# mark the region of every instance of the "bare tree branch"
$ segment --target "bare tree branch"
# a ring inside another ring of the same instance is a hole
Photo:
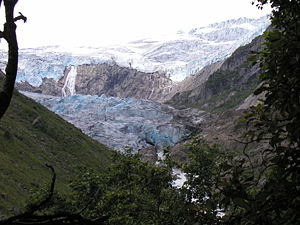
[[[43,207],[44,205],[50,201],[53,196],[54,192],[55,183],[56,179],[56,174],[54,168],[50,165],[46,164],[46,167],[50,168],[50,169],[52,173],[52,180],[48,194],[48,196],[42,201],[36,205],[33,206],[29,209],[30,210],[25,213],[27,214],[32,214]]]
[[[19,20],[23,20],[24,23],[28,22],[27,21],[27,17],[25,17],[20,11],[19,13],[20,15],[14,18],[14,20],[15,22]]]
[[[100,189],[97,190],[94,196],[80,212],[75,214],[69,213],[67,212],[57,213],[50,215],[36,215],[36,212],[43,209],[43,206],[50,202],[51,198],[53,197],[56,178],[56,174],[54,169],[51,165],[45,164],[51,170],[52,174],[52,179],[48,194],[46,198],[39,203],[31,207],[26,212],[16,216],[11,217],[5,220],[0,221],[0,225],[20,225],[24,224],[31,225],[63,225],[67,224],[78,225],[102,225],[110,216],[100,216],[96,219],[92,220],[84,218],[80,215],[91,203],[98,194]]]

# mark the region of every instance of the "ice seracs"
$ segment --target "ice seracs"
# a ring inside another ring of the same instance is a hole
[[[145,72],[164,71],[174,80],[179,81],[192,74],[198,71],[206,65],[223,59],[229,56],[239,47],[248,43],[255,37],[261,34],[270,24],[269,18],[267,16],[256,19],[243,18],[212,24],[207,26],[179,32],[175,33],[167,37],[150,37],[128,43],[125,45],[100,47],[96,46],[92,47],[68,48],[61,46],[50,46],[28,49],[21,49],[20,54],[19,67],[17,81],[27,81],[34,86],[39,86],[45,77],[59,80],[64,74],[65,67],[70,65],[95,64],[106,62],[115,62],[121,66],[131,67],[140,71]],[[6,53],[0,52],[0,66],[4,65],[7,57]]]
[[[190,135],[190,131],[181,123],[176,120],[169,107],[158,103],[146,100],[140,100],[132,98],[121,98],[101,96],[81,95],[76,95],[64,97],[59,97],[47,96],[34,93],[22,92],[26,95],[34,99],[79,128],[86,134],[92,137],[100,142],[118,150],[122,150],[126,146],[132,148],[135,152],[150,145],[155,146],[158,151],[161,151],[164,147],[173,145]]]

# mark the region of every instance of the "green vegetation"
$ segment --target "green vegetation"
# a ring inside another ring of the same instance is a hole
[[[213,96],[207,100],[206,101],[202,101],[198,103],[192,104],[190,104],[187,106],[194,107],[214,113],[218,113],[223,112],[234,109],[240,105],[250,94],[252,94],[255,89],[254,87],[250,87],[248,88],[234,89],[225,90],[222,94]]]
[[[238,67],[233,70],[220,70],[214,73],[210,76],[205,84],[205,89],[209,92],[211,92],[211,96],[200,103],[202,109],[204,109],[203,105],[205,105],[206,109],[213,112],[222,112],[236,107],[242,103],[244,99],[250,95],[255,89],[259,83],[258,77],[256,76],[247,78],[245,81],[245,71],[251,70],[252,65],[250,61],[246,61]],[[243,46],[238,49],[238,52],[246,51],[247,47]]]
[[[60,210],[66,210],[69,214],[80,212],[83,216],[91,221],[104,216],[109,216],[105,224],[119,225],[120,224],[137,225],[152,224],[169,225],[196,224],[198,221],[201,224],[220,224],[221,218],[217,216],[219,210],[217,198],[216,183],[220,170],[217,163],[223,156],[216,146],[209,146],[204,141],[195,138],[190,145],[190,163],[182,166],[182,170],[187,173],[187,180],[183,187],[175,187],[172,185],[176,178],[173,171],[175,164],[170,158],[168,153],[165,154],[166,158],[155,165],[143,162],[138,154],[133,154],[129,149],[122,153],[114,153],[112,157],[112,164],[106,169],[99,172],[89,169],[82,169],[82,173],[78,174],[77,178],[70,182],[71,192],[67,198],[57,194],[49,204],[42,209],[39,213],[55,213],[59,214]],[[33,199],[39,199],[46,194],[42,192],[35,195]]]
[[[209,77],[205,85],[208,88],[211,90],[213,95],[220,94],[221,90],[227,90],[231,88],[234,84],[235,83],[241,79],[242,79],[242,76],[238,76],[240,75],[234,71],[224,71],[220,70],[216,72]]]
[[[116,158],[115,163],[112,168],[102,174],[84,177],[80,177],[79,181],[72,183],[75,193],[71,196],[79,196],[72,204],[76,206],[83,199],[90,199],[85,196],[91,188],[94,181],[100,181],[93,186],[95,191],[100,188],[103,195],[96,199],[92,210],[101,209],[98,213],[107,213],[112,212],[108,224],[164,224],[215,224],[248,225],[291,225],[300,224],[300,126],[300,79],[299,74],[300,48],[299,44],[300,36],[300,2],[296,0],[257,0],[259,7],[270,1],[274,9],[272,21],[273,30],[265,34],[266,44],[259,57],[262,71],[261,78],[264,84],[255,92],[258,94],[264,92],[267,96],[263,103],[251,109],[246,117],[249,127],[244,139],[249,144],[253,142],[264,143],[263,149],[259,151],[249,151],[245,148],[242,155],[221,154],[215,146],[210,146],[201,140],[194,139],[190,147],[191,157],[188,164],[182,168],[187,174],[187,181],[182,188],[175,189],[169,185],[173,179],[170,173],[170,162],[166,162],[159,166],[151,166],[141,163],[136,157],[129,154]],[[222,74],[210,84],[216,88],[224,78]],[[222,217],[217,216],[218,210],[226,214]],[[111,182],[112,186],[104,186],[105,181]],[[156,176],[152,176],[148,171],[155,171]],[[92,217],[94,213],[88,213],[86,217]],[[140,210],[138,215],[134,215],[135,210]]]
[[[141,224],[182,224],[180,217],[178,217],[176,208],[181,206],[177,205],[179,198],[178,194],[172,186],[172,182],[175,178],[172,174],[172,165],[167,163],[157,166],[142,162],[137,154],[133,154],[129,149],[124,154],[115,153],[112,159],[113,163],[108,169],[98,173],[87,171],[79,176],[78,179],[71,183],[73,200],[72,200],[74,211],[78,211],[85,206],[87,201],[91,198],[98,192],[96,198],[93,203],[85,212],[86,217],[97,216],[102,214],[111,216],[108,221],[109,224],[126,224],[130,225]]]
[[[240,105],[250,94],[252,94],[255,89],[255,86],[249,86],[251,87],[231,88],[230,88],[210,97],[209,99],[204,100],[194,103],[189,103],[183,104],[187,107],[197,108],[203,110],[210,112],[215,113],[225,112],[226,110],[230,110],[234,109]]]
[[[92,221],[102,216],[109,216],[104,224],[128,224],[132,225],[153,224],[184,224],[279,225],[293,225],[300,224],[300,108],[300,79],[299,75],[300,47],[299,43],[300,37],[300,0],[256,0],[260,8],[269,1],[274,9],[272,19],[273,30],[265,34],[266,44],[259,57],[262,71],[261,79],[263,83],[256,91],[257,94],[265,92],[266,100],[256,107],[252,107],[245,119],[249,126],[245,139],[246,145],[255,142],[264,143],[262,151],[247,151],[246,147],[242,154],[220,151],[217,146],[211,146],[201,139],[194,138],[189,145],[190,159],[181,168],[186,174],[187,180],[180,189],[171,185],[175,178],[171,171],[176,165],[166,153],[166,159],[156,166],[141,161],[139,155],[133,154],[128,150],[121,154],[117,153],[112,154],[112,165],[105,167],[109,150],[84,136],[75,128],[32,101],[17,93],[8,112],[1,122],[0,136],[3,150],[1,148],[1,185],[5,184],[1,189],[1,201],[5,204],[22,199],[22,195],[32,182],[39,184],[46,180],[44,162],[47,162],[57,168],[57,173],[61,176],[58,186],[62,194],[56,194],[49,204],[35,213],[44,215],[63,212],[79,214]],[[230,83],[234,76],[227,77],[220,73],[209,82],[211,90],[217,90],[221,85],[232,88]],[[32,197],[32,201],[40,201],[46,192],[42,190]],[[69,187],[66,186],[67,175],[80,171],[70,183]],[[223,217],[218,216],[219,211],[225,213]],[[8,189],[8,185],[15,188],[12,192]],[[74,168],[78,163],[81,167]],[[87,167],[92,169],[81,169]]]
[[[255,89],[254,87],[248,87],[250,88],[245,88],[234,90],[236,89],[232,89],[230,93],[229,91],[222,93],[226,96],[228,96],[226,100],[221,103],[221,104],[211,108],[210,110],[213,112],[223,112],[227,110],[234,109],[238,106],[251,94],[252,94]],[[213,101],[213,100],[207,103],[209,106]]]
[[[252,159],[261,158],[260,162],[259,173],[249,173],[253,168],[253,164],[249,160],[244,162],[240,161],[241,167],[240,172],[235,174],[232,166],[228,172],[232,175],[232,182],[228,185],[228,189],[233,193],[231,199],[238,198],[238,203],[231,205],[230,218],[230,224],[290,224],[288,225],[300,224],[300,135],[300,100],[299,96],[300,90],[300,79],[299,75],[300,71],[300,19],[299,15],[300,9],[300,0],[292,0],[288,1],[284,0],[257,0],[257,4],[260,8],[269,1],[273,8],[272,23],[272,27],[271,31],[265,33],[265,49],[260,53],[259,60],[262,71],[261,78],[263,85],[256,90],[255,94],[266,93],[266,98],[263,103],[251,109],[246,118],[250,126],[246,135],[247,140],[249,143],[253,142],[266,143],[264,150],[256,153]]]
[[[81,165],[88,166],[97,170],[105,167],[108,163],[111,152],[108,148],[83,134],[80,130],[76,128],[42,106],[17,92],[15,92],[10,106],[7,112],[0,121],[0,191],[0,215],[17,212],[21,209],[24,202],[29,197],[29,193],[32,188],[37,189],[46,183],[50,183],[51,175],[48,168],[44,166],[47,163],[53,166],[57,172],[58,176],[57,181],[58,182],[57,189],[64,193],[69,191],[66,184],[71,177],[78,173],[76,166]],[[10,207],[15,209],[9,212]]]

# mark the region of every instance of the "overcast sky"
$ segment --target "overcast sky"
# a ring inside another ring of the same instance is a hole
[[[178,30],[204,26],[210,23],[236,18],[243,17],[257,18],[270,12],[270,9],[258,10],[255,6],[251,5],[251,0],[20,0],[14,12],[21,12],[28,17],[28,22],[25,24],[18,22],[18,32],[19,46],[22,48],[56,44],[74,46],[100,46],[126,42],[147,36],[160,35],[174,33]]]

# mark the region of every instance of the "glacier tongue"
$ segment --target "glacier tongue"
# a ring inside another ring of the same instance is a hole
[[[86,134],[103,143],[118,150],[122,150],[126,145],[136,151],[153,144],[159,150],[166,146],[171,146],[186,138],[191,133],[184,126],[174,119],[169,107],[161,104],[145,100],[139,100],[132,98],[119,98],[102,96],[76,95],[65,97],[58,97],[48,96],[32,93],[24,92],[24,94],[34,99],[79,128]]]

